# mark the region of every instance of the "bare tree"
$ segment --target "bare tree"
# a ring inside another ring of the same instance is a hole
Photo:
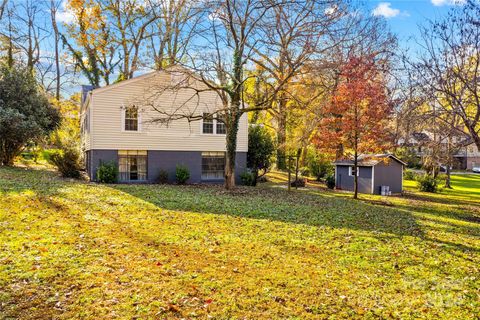
[[[159,18],[152,7],[147,3],[137,0],[102,0],[101,7],[103,13],[111,23],[111,27],[112,41],[118,44],[118,49],[121,59],[119,80],[128,79],[132,78],[135,72],[139,67],[141,54],[144,47],[144,41],[152,36],[148,31],[149,26],[153,24],[153,22]]]
[[[159,70],[181,61],[184,56],[196,29],[195,27],[199,22],[201,16],[201,6],[196,6],[194,1],[188,0],[147,0],[147,5],[150,11],[150,15],[156,17],[155,22],[149,25],[149,34],[150,44],[149,53],[153,59],[153,64],[155,69]]]
[[[42,12],[44,8],[41,3],[30,0],[13,5],[15,6],[11,8],[14,10],[14,17],[16,21],[16,35],[15,40],[16,44],[20,49],[23,54],[27,68],[33,73],[35,66],[39,63],[41,54],[40,43],[46,39],[49,35],[49,34],[40,18]]]
[[[17,29],[14,23],[14,10],[8,7],[2,9],[6,11],[6,18],[4,22],[4,26],[0,32],[2,47],[3,54],[7,65],[11,67],[14,62],[14,56],[19,52],[19,48],[17,47],[15,42]]]
[[[266,22],[261,25],[258,43],[253,43],[251,50],[256,54],[250,59],[262,69],[266,71],[267,75],[265,82],[271,86],[271,91],[275,91],[279,88],[269,111],[276,123],[277,141],[277,167],[285,170],[286,162],[285,157],[287,137],[288,107],[289,101],[295,100],[301,102],[295,95],[295,91],[307,70],[312,68],[306,68],[306,64],[318,61],[316,65],[320,67],[321,63],[319,61],[324,59],[323,55],[337,45],[339,41],[332,41],[338,34],[343,32],[343,26],[339,25],[339,20],[347,15],[348,11],[341,2],[324,0],[305,0],[288,2],[278,6],[273,6],[266,16]]]
[[[438,107],[438,120],[447,123],[447,119],[458,116],[462,123],[461,127],[456,128],[471,137],[476,146],[480,148],[480,18],[480,2],[472,0],[468,0],[464,6],[453,8],[445,19],[438,21],[432,21],[428,27],[422,29],[423,39],[422,43],[424,51],[419,61],[411,61],[412,68],[418,71],[416,75],[419,85]],[[447,113],[450,117],[444,117]]]
[[[7,56],[7,64],[12,65],[14,60],[24,61],[28,69],[33,73],[35,65],[40,61],[40,43],[49,35],[40,21],[39,17],[42,9],[41,4],[29,0],[20,3],[10,2],[11,3],[4,2],[2,10],[6,10],[7,18],[5,24],[4,32],[0,32],[6,46]]]

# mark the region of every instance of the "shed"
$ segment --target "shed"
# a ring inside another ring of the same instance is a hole
[[[392,154],[377,154],[373,155],[359,155],[357,164],[358,168],[357,174],[358,176],[358,192],[363,193],[378,194],[382,194],[382,187],[387,187],[391,193],[401,193],[403,189],[403,168],[406,164]],[[336,189],[354,191],[354,161],[350,159],[344,159],[334,162],[335,168]]]

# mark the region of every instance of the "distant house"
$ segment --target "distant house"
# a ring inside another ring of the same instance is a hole
[[[461,163],[460,169],[464,169],[471,170],[475,167],[480,167],[480,151],[473,141],[471,139],[465,142],[465,147],[461,148],[454,157]]]
[[[354,191],[354,175],[357,174],[358,178],[358,190],[360,193],[381,194],[383,189],[388,190],[392,193],[401,193],[403,189],[403,168],[406,164],[401,160],[390,154],[379,154],[375,155],[360,155],[358,161],[358,169],[356,174],[354,170],[354,161],[350,159],[343,160],[339,160],[334,163],[335,167],[336,188],[350,191]]]
[[[221,100],[217,93],[209,90],[199,81],[185,78],[184,74],[176,72],[157,71],[100,88],[85,87],[82,94],[81,119],[81,143],[85,158],[86,170],[91,180],[95,182],[97,169],[102,162],[112,161],[118,165],[120,182],[155,182],[162,171],[167,171],[169,180],[174,181],[176,166],[183,165],[189,168],[191,183],[224,181],[224,175],[226,144],[225,125],[218,116],[212,115],[222,107]],[[248,142],[248,129],[247,116],[243,115],[240,121],[237,141],[236,174],[237,178],[245,171]],[[199,117],[205,120],[190,122],[184,118],[162,124],[152,121],[163,116],[157,110]],[[188,86],[178,85],[180,81],[188,81]]]
[[[452,164],[453,169],[470,170],[476,166],[480,166],[480,152],[470,137],[465,139],[465,135],[459,135],[454,137],[453,138],[453,143],[457,146],[458,150],[453,156],[454,160]],[[420,159],[429,154],[431,146],[434,142],[434,138],[433,134],[425,132],[413,132],[408,139],[399,139],[398,144],[400,146],[408,148],[413,151],[416,156]],[[445,151],[447,147],[447,138],[443,137],[437,137],[436,139],[442,139],[438,142]]]
[[[432,140],[428,134],[424,132],[413,132],[408,139],[399,138],[398,145],[408,148],[414,152],[418,157],[422,157]]]

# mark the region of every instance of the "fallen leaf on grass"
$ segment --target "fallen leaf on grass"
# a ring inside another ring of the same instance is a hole
[[[174,304],[169,304],[168,307],[168,311],[175,312],[179,312],[180,310],[179,306],[178,306]]]

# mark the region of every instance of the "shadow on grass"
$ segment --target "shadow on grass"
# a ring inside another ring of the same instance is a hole
[[[417,237],[429,242],[440,244],[453,254],[457,251],[466,252],[480,252],[479,248],[451,241],[446,241],[426,235],[424,231],[430,227],[420,226],[420,221],[424,222],[423,213],[468,222],[477,223],[476,215],[461,211],[451,211],[448,207],[443,210],[436,210],[429,207],[428,203],[423,206],[413,202],[404,204],[363,201],[356,201],[345,196],[338,196],[331,192],[311,191],[295,191],[289,192],[279,188],[255,188],[239,187],[235,193],[227,192],[220,186],[180,186],[118,185],[112,187],[149,203],[161,209],[202,213],[222,214],[239,217],[261,219],[314,226],[320,226],[333,228],[366,231],[379,238],[385,237],[384,233],[398,237],[407,236]],[[448,233],[457,233],[470,236],[475,236],[479,234],[479,226],[471,225],[446,225]],[[435,220],[436,224],[443,225],[442,221]]]
[[[234,193],[226,191],[220,186],[185,186],[115,185],[114,188],[155,205],[159,208],[171,210],[221,214],[239,217],[261,219],[314,226],[320,226],[383,233],[399,236],[422,236],[422,231],[415,219],[411,214],[403,210],[387,207],[362,203],[351,199],[335,197],[329,194],[316,193],[312,194],[299,191],[288,192],[284,189],[239,187]]]
[[[438,204],[453,205],[479,205],[480,199],[480,192],[472,191],[471,193],[465,194],[462,193],[462,196],[453,198],[448,196],[448,194],[442,193],[438,193],[430,195],[429,196],[408,191],[404,193],[404,198],[413,200],[429,202]],[[478,196],[478,200],[473,198]],[[449,191],[451,192],[455,190],[455,189]]]

